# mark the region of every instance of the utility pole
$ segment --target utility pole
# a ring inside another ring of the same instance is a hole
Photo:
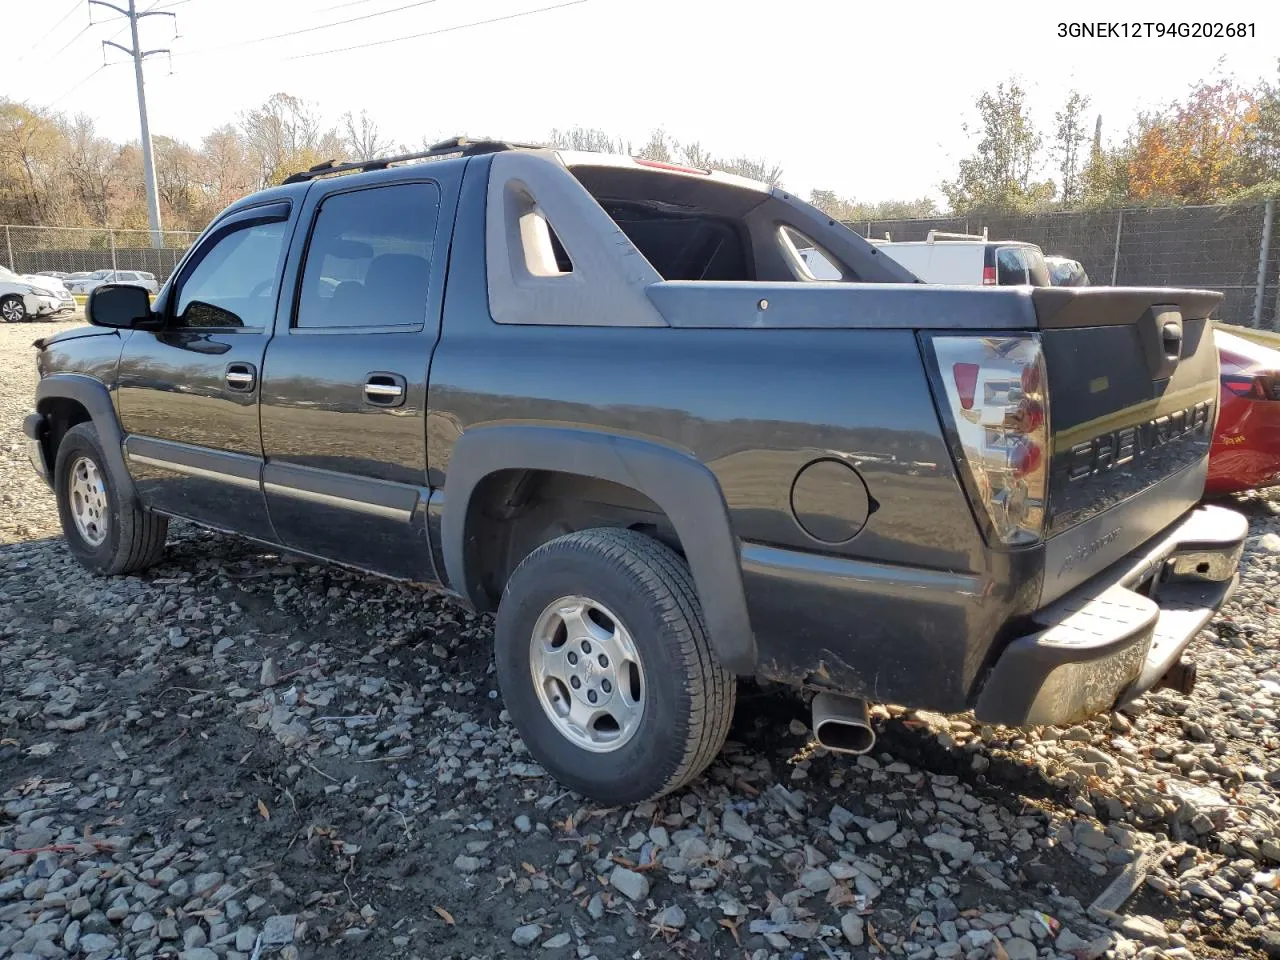
[[[161,224],[155,168],[144,87],[143,60],[155,54],[171,52],[166,48],[143,51],[140,46],[138,30],[138,21],[147,16],[173,16],[176,24],[176,14],[166,11],[144,11],[140,13],[136,10],[136,0],[128,0],[127,10],[105,0],[88,0],[89,4],[103,6],[115,11],[129,20],[131,33],[131,46],[127,47],[110,40],[102,41],[103,45],[117,48],[132,57],[134,62],[144,168],[152,246],[159,249],[162,245]]]

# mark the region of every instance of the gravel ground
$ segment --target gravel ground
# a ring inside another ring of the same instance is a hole
[[[1280,956],[1280,765],[1275,756],[1280,669],[1273,599],[1280,573],[1280,505],[1259,497],[1240,502],[1253,524],[1241,591],[1193,650],[1202,679],[1192,698],[1157,692],[1126,712],[1078,727],[1021,732],[983,727],[967,719],[878,709],[878,748],[861,759],[835,758],[811,744],[803,705],[788,693],[746,687],[729,745],[706,775],[681,794],[627,809],[602,809],[559,787],[529,758],[501,708],[489,655],[490,624],[432,593],[279,556],[248,544],[175,523],[165,563],[141,577],[103,580],[86,575],[63,549],[51,496],[28,467],[19,424],[34,392],[31,340],[55,325],[0,325],[0,958],[176,956],[194,960],[278,957],[773,957],[1034,958]]]

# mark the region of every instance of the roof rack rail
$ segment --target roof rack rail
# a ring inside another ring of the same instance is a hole
[[[926,240],[927,243],[932,243],[937,240],[958,241],[988,241],[988,228],[984,226],[981,235],[974,234],[952,233],[934,230],[929,230]]]
[[[484,139],[472,140],[464,136],[459,136],[435,144],[423,151],[360,161],[344,162],[329,160],[293,174],[284,180],[284,184],[300,183],[331,174],[361,171],[381,170],[397,164],[446,156],[453,154],[478,155],[513,150],[543,149],[541,145]]]

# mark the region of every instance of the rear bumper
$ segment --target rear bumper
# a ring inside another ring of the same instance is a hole
[[[1008,643],[982,685],[974,710],[980,721],[1015,726],[1070,723],[1109,709],[1151,690],[1180,658],[1186,647],[1231,595],[1237,583],[1237,567],[1248,528],[1244,516],[1213,505],[1195,509],[1171,529],[1032,616],[1035,630]]]

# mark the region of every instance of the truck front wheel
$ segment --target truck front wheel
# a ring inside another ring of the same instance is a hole
[[[585,795],[611,805],[640,802],[676,790],[703,772],[723,746],[735,705],[736,680],[714,657],[689,569],[677,554],[653,538],[629,530],[601,528],[564,535],[537,548],[518,566],[506,585],[497,617],[495,644],[497,673],[507,708],[532,755],[558,780]]]
[[[144,511],[139,505],[124,502],[116,490],[96,431],[91,423],[82,423],[69,428],[57,448],[54,470],[54,486],[62,528],[71,552],[80,563],[94,573],[109,575],[137,572],[158,562],[163,555],[168,522],[166,517]]]

